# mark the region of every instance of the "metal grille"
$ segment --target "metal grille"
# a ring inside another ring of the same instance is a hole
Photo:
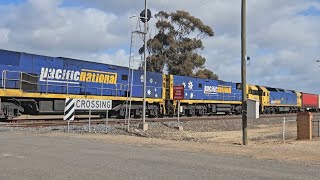
[[[37,84],[38,78],[36,74],[29,74],[21,72],[21,80],[22,78],[21,84],[21,88],[23,91],[32,92],[36,92],[38,88],[37,89]]]

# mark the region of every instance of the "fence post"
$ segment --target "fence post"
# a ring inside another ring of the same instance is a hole
[[[312,113],[308,112],[302,112],[297,114],[297,139],[300,140],[311,140],[312,138],[312,121],[313,117]]]
[[[285,116],[283,119],[283,134],[282,132],[283,139],[283,143],[285,143]]]
[[[318,139],[320,136],[320,119],[318,119],[317,123],[318,121]]]
[[[106,116],[106,123],[105,121],[106,125],[106,135],[108,132],[108,118],[109,114],[108,116],[108,111],[107,109]]]

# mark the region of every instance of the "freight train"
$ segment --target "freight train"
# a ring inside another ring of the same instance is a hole
[[[66,98],[94,99],[109,100],[113,100],[113,108],[109,114],[120,118],[124,118],[128,101],[128,97],[130,97],[131,105],[130,115],[140,117],[142,113],[143,89],[143,72],[138,70],[132,70],[126,67],[112,65],[92,62],[62,57],[54,57],[4,50],[0,50],[0,74],[1,78],[0,97],[1,108],[0,113],[0,119],[9,119],[22,114],[30,114],[34,115],[45,114],[62,114],[64,110]],[[241,113],[241,84],[237,83],[215,80],[151,72],[147,72],[146,93],[146,113],[148,117],[174,116],[177,112],[177,103],[173,98],[173,87],[179,85],[183,85],[185,89],[184,94],[184,100],[181,100],[181,106],[179,111],[182,115],[195,116],[221,114],[237,114]],[[319,111],[319,95],[312,94],[276,88],[253,85],[248,85],[246,94],[248,98],[260,101],[260,113],[291,113],[301,111]]]

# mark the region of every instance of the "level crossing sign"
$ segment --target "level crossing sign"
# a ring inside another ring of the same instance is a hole
[[[64,116],[64,120],[71,121],[75,120],[74,119],[74,115],[75,109],[74,105],[75,99],[71,98],[67,98],[65,102]]]
[[[78,110],[111,110],[112,108],[112,100],[106,100],[88,99],[75,99],[74,104],[75,102],[75,109]]]
[[[180,86],[174,86],[173,91],[173,100],[183,100],[184,98],[184,86],[182,85]]]
[[[75,109],[76,110],[111,110],[112,108],[112,100],[107,100],[89,99],[79,99],[67,98],[65,102],[64,116],[64,120],[70,121],[74,120]]]

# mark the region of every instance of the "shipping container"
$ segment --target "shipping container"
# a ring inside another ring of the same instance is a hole
[[[319,108],[319,96],[314,94],[304,93],[302,93],[302,107],[305,108]]]

